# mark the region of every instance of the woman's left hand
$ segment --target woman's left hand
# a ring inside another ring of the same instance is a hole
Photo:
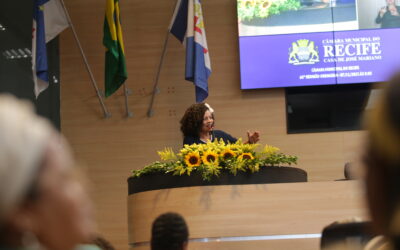
[[[252,131],[247,131],[248,141],[248,143],[253,144],[258,142],[259,140],[260,135],[258,131],[250,132]]]

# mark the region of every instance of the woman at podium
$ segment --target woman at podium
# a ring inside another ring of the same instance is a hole
[[[180,122],[181,126],[181,131],[184,137],[183,141],[183,145],[189,144],[205,144],[208,140],[211,141],[223,139],[224,143],[234,143],[238,140],[226,132],[219,130],[215,130],[214,127],[215,124],[214,111],[208,104],[204,103],[198,103],[190,106],[185,112]],[[248,141],[245,143],[255,143],[259,141],[259,136],[260,136],[258,131],[253,132],[247,131]]]

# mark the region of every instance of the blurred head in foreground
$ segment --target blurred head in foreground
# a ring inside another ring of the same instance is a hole
[[[58,132],[54,130],[46,120],[37,116],[29,103],[21,101],[7,95],[0,95],[0,248],[37,249],[71,250],[79,243],[87,241],[93,233],[94,227],[89,200],[73,169],[74,161],[65,141]]]
[[[392,78],[376,106],[369,115],[367,120],[368,130],[368,142],[365,154],[366,176],[366,191],[368,204],[375,232],[384,235],[390,239],[398,250],[400,246],[400,143],[400,73]]]
[[[156,218],[156,219],[153,223],[152,227],[151,250],[183,250],[187,249],[189,233],[187,225],[183,217],[176,213],[165,213]]]

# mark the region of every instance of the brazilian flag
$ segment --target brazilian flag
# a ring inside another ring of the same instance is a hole
[[[121,24],[120,23],[120,15],[119,0],[106,0],[106,11],[104,25],[104,29],[103,44],[106,48],[105,63],[105,96],[107,97],[111,95],[124,83],[127,78],[126,62],[125,58],[124,47]]]

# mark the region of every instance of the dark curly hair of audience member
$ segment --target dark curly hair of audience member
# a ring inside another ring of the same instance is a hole
[[[188,136],[197,137],[201,131],[203,120],[204,115],[208,108],[204,103],[198,103],[190,106],[186,111],[180,122],[181,126],[181,130],[184,136]]]
[[[179,214],[169,212],[171,213],[165,213],[156,218],[152,226],[151,250],[181,250],[186,249],[187,244],[189,235],[189,231],[186,223],[183,217]]]

